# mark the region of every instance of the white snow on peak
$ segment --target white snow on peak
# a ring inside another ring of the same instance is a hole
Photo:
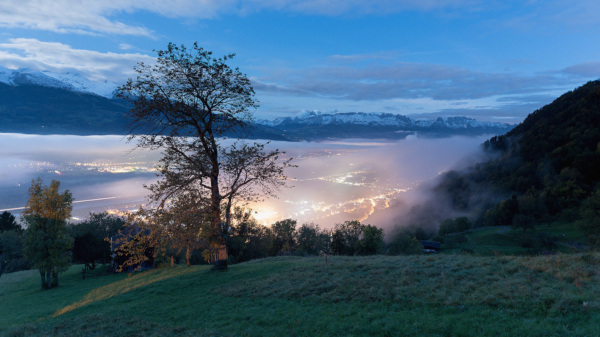
[[[360,112],[338,113],[322,113],[318,111],[304,111],[296,117],[289,117],[279,118],[269,121],[259,121],[263,124],[275,127],[289,125],[336,125],[347,124],[360,125],[422,128],[466,129],[467,128],[509,128],[510,124],[494,122],[481,122],[471,118],[459,116],[460,117],[449,117],[445,119],[440,117],[436,119],[413,119],[407,116],[388,113],[368,113]]]
[[[45,75],[70,84],[73,88],[74,91],[76,91],[92,93],[109,98],[113,98],[113,93],[116,89],[117,85],[111,82],[105,80],[103,81],[93,81],[88,79],[84,77],[79,74],[70,72],[62,74],[60,73],[44,72]]]
[[[23,68],[16,70],[11,69],[0,66],[0,82],[16,86],[23,84],[33,84],[43,86],[59,88],[79,92],[90,93],[109,98],[113,98],[113,93],[117,85],[108,81],[93,81],[88,79],[82,75],[74,72],[63,73],[59,73],[47,71],[40,71],[27,68]]]

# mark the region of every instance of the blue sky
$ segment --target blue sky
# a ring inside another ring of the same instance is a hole
[[[252,79],[261,106],[256,113],[258,118],[295,115],[304,110],[352,112],[386,112],[423,117],[462,115],[484,120],[519,122],[530,112],[548,103],[561,94],[600,76],[600,0],[501,1],[497,0],[315,0],[307,1],[285,0],[175,0],[169,1],[87,0],[3,0],[0,4],[0,65],[9,68],[23,67],[60,72],[77,71],[90,78],[121,83],[132,74],[132,68],[138,61],[150,62],[155,58],[154,49],[164,49],[169,42],[190,45],[195,42],[218,55],[237,53],[233,63]]]

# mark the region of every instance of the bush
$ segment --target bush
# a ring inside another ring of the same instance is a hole
[[[418,240],[413,236],[411,236],[405,233],[400,233],[393,237],[388,246],[388,255],[412,255],[421,254],[423,251],[423,247],[419,240]]]

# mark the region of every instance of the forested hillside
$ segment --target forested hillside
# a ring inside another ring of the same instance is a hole
[[[526,230],[538,224],[561,220],[574,222],[586,231],[592,244],[597,244],[600,225],[600,81],[593,81],[563,95],[550,104],[532,113],[519,125],[505,135],[492,138],[484,143],[485,150],[494,158],[471,168],[466,172],[449,172],[437,187],[437,191],[448,195],[455,210],[470,213],[475,219],[475,223],[481,226],[496,225],[512,225]]]

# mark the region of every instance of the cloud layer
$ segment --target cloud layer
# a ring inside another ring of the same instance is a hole
[[[569,2],[555,0],[540,2],[533,1],[522,3],[518,2],[467,0],[307,0],[176,0],[169,1],[153,0],[144,1],[126,0],[83,0],[79,1],[65,0],[42,1],[38,0],[3,0],[0,4],[0,27],[34,29],[60,33],[133,35],[140,36],[152,36],[157,34],[146,27],[115,17],[136,12],[147,12],[171,18],[211,19],[224,15],[233,14],[242,16],[264,11],[332,16],[349,15],[353,16],[370,15],[379,15],[383,16],[407,11],[416,12],[448,12],[455,16],[459,10],[463,13],[474,13],[484,11],[496,11],[501,14],[506,8],[522,6],[524,15],[512,18],[504,24],[516,27],[531,27],[532,23],[542,21],[553,25],[586,26],[600,24],[600,18],[597,14],[600,9],[600,4],[594,0],[584,0]]]
[[[135,53],[116,53],[108,52],[104,53],[91,50],[75,49],[68,45],[56,42],[44,42],[36,39],[18,38],[9,40],[9,42],[0,44],[0,64],[9,68],[20,68],[25,67],[60,72],[76,71],[94,80],[109,80],[117,82],[123,81],[133,75],[133,66],[139,62],[151,62],[155,59],[147,55]]]

